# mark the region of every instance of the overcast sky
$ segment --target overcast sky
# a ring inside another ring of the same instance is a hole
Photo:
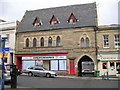
[[[25,13],[26,10],[33,10],[46,8],[55,7],[70,5],[78,4],[82,4],[96,2],[97,7],[98,19],[98,23],[99,25],[103,25],[118,24],[118,3],[120,0],[0,0],[0,19],[2,19],[8,21],[13,21],[17,20],[21,21],[22,18]]]

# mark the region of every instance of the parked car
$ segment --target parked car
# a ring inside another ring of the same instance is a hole
[[[4,81],[7,82],[11,81],[10,70],[10,66],[7,65],[9,64],[4,64]],[[0,62],[0,79],[2,79],[2,64]]]
[[[57,76],[56,72],[50,71],[46,69],[43,67],[37,66],[33,66],[35,67],[29,67],[23,71],[23,73],[27,73],[29,77],[30,76],[44,76],[48,78]]]
[[[94,75],[94,70],[87,69],[83,69],[82,72],[83,75],[90,74]]]

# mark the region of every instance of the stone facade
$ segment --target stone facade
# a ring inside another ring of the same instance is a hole
[[[120,41],[119,27],[120,29],[119,25],[112,25],[108,26],[103,26],[99,27],[96,34],[97,38],[97,59],[99,60],[98,65],[99,70],[100,72],[100,76],[105,74],[107,71],[109,75],[118,75],[118,71],[117,68],[120,64],[120,56],[119,58],[120,50],[120,46],[119,46],[120,42],[118,41]],[[108,35],[108,39],[109,45],[108,47],[104,47],[104,42],[103,37],[104,35]],[[118,43],[118,47],[115,47],[115,35],[119,35],[119,39],[117,41],[119,44]],[[105,62],[107,66],[106,70],[104,67],[103,69],[103,64],[105,64]]]

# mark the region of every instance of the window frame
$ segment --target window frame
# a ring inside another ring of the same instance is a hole
[[[81,45],[81,48],[84,48],[85,46],[85,41],[83,37],[82,37],[80,41]]]
[[[67,70],[67,62],[64,58],[64,60],[51,60],[51,62],[50,62],[51,64],[51,66],[50,70],[55,71],[65,71]],[[57,68],[56,69],[52,69],[52,66],[53,64],[51,63],[53,61],[54,61],[58,62],[55,64],[54,63],[54,67],[56,65]],[[64,70],[62,70],[64,69],[60,67],[63,65],[59,64],[62,62],[60,61],[65,61],[65,62],[64,66],[65,64]]]
[[[40,46],[43,47],[44,47],[44,39],[45,38],[41,37],[40,42]]]
[[[52,37],[49,37],[48,40],[48,47],[51,47],[52,45]]]
[[[60,46],[61,44],[61,39],[58,35],[56,39],[56,46]]]
[[[109,35],[107,34],[108,35],[103,35],[103,48],[110,48]],[[108,42],[108,46],[105,46],[105,43]],[[104,37],[107,36],[107,38]]]
[[[86,48],[89,48],[90,46],[90,41],[88,37],[86,37]]]
[[[120,34],[115,34],[114,35],[114,47],[116,48],[120,48],[119,43],[120,45]],[[117,37],[117,40],[115,36],[115,35],[119,35]],[[119,46],[116,46],[116,41],[118,42],[117,45]]]
[[[33,40],[33,47],[37,47],[37,39],[35,37]]]
[[[29,45],[29,38],[27,38],[26,41],[26,45],[25,45],[28,49]]]

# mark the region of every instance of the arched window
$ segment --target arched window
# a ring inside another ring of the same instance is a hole
[[[33,40],[33,47],[36,47],[37,43],[37,41],[35,37]]]
[[[42,37],[40,41],[40,45],[43,46],[44,46],[44,38]]]
[[[86,47],[89,47],[89,38],[87,36],[86,41]]]
[[[27,37],[26,42],[26,47],[29,47],[29,39]]]
[[[57,36],[56,41],[56,46],[60,46],[60,38],[61,37]]]
[[[81,46],[83,49],[84,45],[84,38],[81,38]]]
[[[52,38],[50,36],[48,39],[48,46],[52,46]]]

